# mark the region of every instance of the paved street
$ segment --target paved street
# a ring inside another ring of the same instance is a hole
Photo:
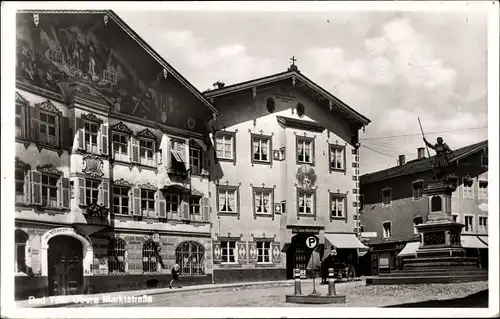
[[[289,307],[306,306],[335,307],[381,307],[405,303],[418,302],[430,300],[439,300],[464,297],[488,288],[488,282],[482,282],[443,285],[441,284],[419,285],[383,286],[365,286],[363,282],[336,284],[337,294],[347,294],[346,304],[336,305],[304,305],[285,303],[285,294],[293,294],[293,287],[276,287],[261,289],[251,288],[230,288],[208,291],[193,292],[194,291],[152,295],[153,302],[146,305],[154,307],[261,307]],[[303,294],[308,294],[312,292],[312,283],[304,283],[302,290]],[[120,306],[135,306],[132,304],[101,304],[92,306],[103,306],[107,307]],[[317,292],[327,294],[327,286],[317,285]],[[70,307],[84,307],[89,305],[74,304]]]

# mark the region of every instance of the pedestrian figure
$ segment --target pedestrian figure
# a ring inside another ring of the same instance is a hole
[[[172,276],[172,280],[170,281],[169,288],[172,289],[172,285],[174,281],[176,281],[178,286],[178,288],[182,288],[180,284],[179,277],[180,267],[177,263],[172,267],[171,272]]]
[[[322,279],[322,284],[326,284],[328,281],[328,269],[330,268],[334,268],[334,266],[336,262],[337,251],[335,246],[331,246],[330,254],[323,261],[321,265]]]

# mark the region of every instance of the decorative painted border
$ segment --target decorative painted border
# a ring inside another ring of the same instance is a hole
[[[252,203],[254,219],[257,219],[257,217],[261,217],[270,218],[274,220],[275,213],[274,215],[274,210],[275,198],[274,200],[275,193],[274,191],[276,187],[276,184],[271,187],[265,187],[265,185],[263,182],[262,187],[257,187],[252,184],[250,184],[252,191]],[[270,214],[256,212],[255,202],[256,192],[256,191],[269,192],[270,192],[271,200],[270,206],[271,210]]]
[[[240,204],[240,189],[241,183],[240,183],[236,186],[231,185],[230,186],[228,181],[226,181],[225,185],[220,185],[219,183],[216,187],[216,208],[218,216],[232,216],[237,217],[238,221],[240,218],[241,213]],[[220,190],[224,190],[235,191],[236,193],[236,198],[237,204],[236,206],[237,212],[233,213],[225,212],[220,212],[219,209],[219,192]]]

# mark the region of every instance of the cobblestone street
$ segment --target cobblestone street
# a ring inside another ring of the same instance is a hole
[[[293,287],[276,287],[263,289],[249,288],[239,288],[223,289],[214,291],[184,292],[161,294],[152,296],[153,302],[146,305],[150,307],[287,307],[308,306],[331,307],[381,307],[406,303],[457,298],[461,298],[488,288],[488,282],[482,282],[451,284],[410,285],[390,286],[365,286],[363,282],[336,284],[337,294],[347,294],[346,304],[332,305],[305,305],[285,303],[285,294],[293,294]],[[308,282],[301,287],[304,295],[312,292],[312,283]],[[124,304],[100,304],[91,306],[117,307],[135,306]],[[326,285],[316,285],[316,291],[325,295],[328,289]],[[84,307],[89,305],[74,304],[70,307]]]

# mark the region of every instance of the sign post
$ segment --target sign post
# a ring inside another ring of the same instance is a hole
[[[313,282],[313,291],[311,294],[313,295],[317,295],[318,293],[316,292],[315,285],[315,263],[313,253],[317,246],[318,246],[319,240],[316,236],[311,236],[306,238],[306,246],[310,249],[312,250],[311,256],[312,260],[312,264]]]

